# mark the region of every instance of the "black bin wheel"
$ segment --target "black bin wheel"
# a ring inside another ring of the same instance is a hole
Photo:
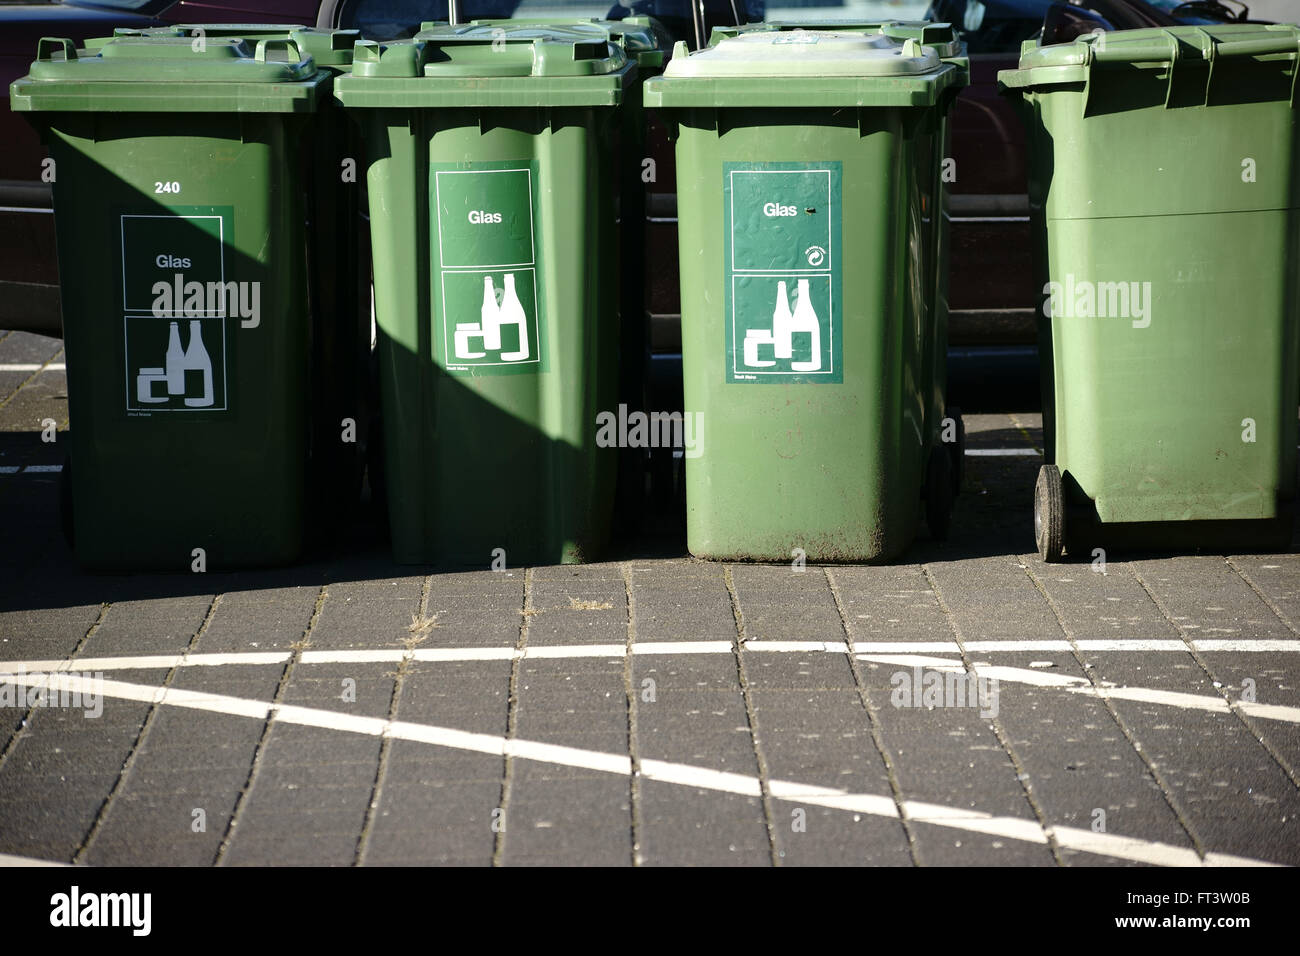
[[[1055,464],[1045,464],[1040,469],[1035,486],[1034,509],[1034,527],[1036,544],[1040,555],[1045,562],[1053,563],[1061,561],[1065,550],[1065,511],[1062,481],[1059,470]]]
[[[953,489],[951,456],[948,450],[942,443],[937,443],[931,450],[927,464],[924,491],[927,524],[932,538],[938,541],[944,541],[948,538],[954,494]]]

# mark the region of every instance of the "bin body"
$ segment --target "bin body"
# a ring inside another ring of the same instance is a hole
[[[376,413],[370,373],[371,325],[369,274],[369,241],[360,164],[363,153],[358,130],[331,97],[322,97],[312,121],[300,131],[298,175],[305,186],[305,250],[311,307],[309,388],[311,427],[307,481],[309,538],[326,547],[354,518],[362,484],[371,419]],[[114,36],[212,38],[241,38],[250,43],[268,39],[290,39],[332,77],[350,71],[353,47],[360,34],[356,29],[331,30],[299,25],[265,24],[196,23],[152,28],[117,28]],[[102,46],[104,39],[87,41],[88,48]]]
[[[907,547],[918,528],[928,458],[940,439],[945,333],[937,305],[943,222],[941,170],[948,106],[965,78],[965,62],[914,41],[899,42],[877,30],[742,31],[684,59],[677,53],[663,78],[646,84],[646,105],[666,107],[676,127],[684,387],[687,418],[696,424],[696,448],[686,448],[687,542],[694,555],[719,559],[858,561],[889,560]]]
[[[615,20],[584,18],[543,18],[475,19],[469,25],[516,33],[533,27],[543,31],[555,27],[606,35],[624,48],[625,54],[637,64],[635,80],[624,89],[620,111],[623,123],[611,162],[619,174],[617,185],[617,229],[620,330],[618,404],[631,411],[651,412],[649,315],[646,306],[646,177],[652,175],[643,162],[649,157],[645,114],[641,102],[642,82],[660,74],[671,50],[668,32],[651,17],[638,16]],[[615,526],[618,531],[635,532],[645,516],[646,471],[649,467],[649,448],[622,447],[619,456]],[[427,21],[421,28],[431,30],[442,25]]]
[[[31,74],[11,87],[12,108],[37,113],[56,169],[54,194],[69,394],[72,517],[76,556],[86,566],[107,569],[206,570],[286,562],[296,558],[302,545],[307,434],[308,310],[299,145],[328,79],[294,44],[217,39],[198,52],[185,37],[120,37],[78,57],[70,41],[43,41]]]
[[[1123,31],[1040,49],[1025,48],[1019,69],[998,76],[1006,92],[1018,98],[1029,135],[1030,187],[1037,278],[1043,298],[1040,325],[1046,459],[1060,469],[1076,547],[1100,540],[1106,525],[1118,540],[1146,546],[1230,543],[1283,546],[1289,542],[1296,473],[1298,211],[1297,126],[1292,101],[1298,29],[1254,25]]]
[[[616,447],[597,443],[597,416],[616,407],[618,348],[618,297],[612,154],[621,122],[617,107],[634,68],[606,35],[527,28],[516,32],[464,26],[425,29],[412,41],[358,45],[355,72],[336,84],[338,98],[361,122],[366,140],[387,491],[394,556],[398,561],[470,566],[573,562],[588,559],[606,543],[614,490]]]

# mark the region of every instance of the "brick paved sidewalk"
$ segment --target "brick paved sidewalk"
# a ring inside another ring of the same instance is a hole
[[[82,575],[58,533],[59,442],[41,442],[42,421],[68,425],[58,341],[0,333],[0,603],[0,688],[101,693],[80,707],[0,706],[0,853],[90,864],[687,864],[1072,865],[1300,862],[1300,560],[1294,555],[1136,557],[1107,564],[1044,566],[1033,553],[1029,515],[1039,418],[1019,412],[965,416],[973,451],[1016,452],[968,456],[968,480],[946,545],[920,539],[901,565],[833,568],[708,564],[687,558],[671,522],[602,564],[437,574],[392,564],[373,531],[360,524],[345,546],[293,568],[257,573],[168,576]],[[942,683],[937,702],[919,691]]]

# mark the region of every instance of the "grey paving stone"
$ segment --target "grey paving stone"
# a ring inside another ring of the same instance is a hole
[[[1240,576],[1222,558],[1184,556],[1157,562],[1136,562],[1133,567],[1146,587],[1154,594],[1170,617],[1189,638],[1276,639],[1294,639],[1295,635]]]
[[[235,829],[229,849],[222,863],[229,866],[349,866],[354,864],[358,837],[345,832],[307,832],[294,829],[291,824],[273,830],[241,831],[239,827]]]
[[[302,588],[277,591],[275,599],[269,599],[260,592],[244,592],[224,595],[207,628],[196,643],[194,653],[229,653],[285,650],[302,639],[314,612],[318,592],[314,589]]]
[[[355,716],[388,719],[397,669],[397,663],[348,663],[335,664],[301,665],[293,669],[282,696],[283,704],[350,714]]]
[[[597,779],[555,780],[515,779],[507,807],[503,863],[517,866],[529,858],[551,860],[553,865],[626,865],[632,862],[631,807],[628,777],[607,776]]]
[[[834,568],[829,572],[844,608],[844,618],[854,641],[931,641],[952,639],[950,628],[936,597],[919,566],[894,566]]]
[[[154,715],[148,734],[141,745],[143,750],[172,750],[205,755],[202,759],[216,759],[220,753],[230,751],[233,760],[242,761],[244,753],[250,753],[263,733],[265,722],[245,717],[173,707],[163,707]]]
[[[233,697],[244,700],[272,701],[284,670],[284,664],[277,663],[264,665],[231,665],[216,667],[189,666],[178,668],[169,685],[178,690],[187,690]]]
[[[61,787],[38,800],[27,797],[20,799],[0,802],[0,845],[5,853],[42,859],[71,862],[112,788],[84,788],[75,790]]]
[[[998,696],[998,718],[1028,778],[1026,782],[1050,824],[1092,829],[1096,809],[1104,810],[1107,832],[1188,847],[1192,845],[1156,782],[1101,700],[1057,689],[1015,684],[1001,681]],[[1041,671],[1055,676],[1084,677],[1084,673],[1070,654],[998,654],[996,664],[1027,669],[1032,661],[1050,661],[1055,666]]]
[[[394,740],[390,748],[384,780],[384,787],[405,783],[431,785],[473,781],[490,781],[499,786],[504,772],[504,757],[418,744],[408,741]]]
[[[921,866],[1057,866],[1056,861],[1047,845],[940,826],[922,821],[912,821],[912,830],[916,836],[918,861]]]
[[[311,766],[321,764],[377,764],[381,741],[376,735],[346,733],[331,729],[277,722],[272,725],[262,757],[263,762],[269,766]]]
[[[811,652],[804,654],[751,650],[747,645],[744,659],[749,687],[775,690],[856,689],[856,684],[849,663],[847,653]]]
[[[665,760],[754,775],[757,770],[743,699],[739,693],[714,692],[661,691],[656,704],[638,704],[636,745],[639,757]]]
[[[1210,669],[1210,675],[1224,687],[1214,689],[1220,693],[1226,692],[1233,701],[1245,701],[1248,693],[1252,693],[1256,702],[1263,705],[1275,705],[1295,708],[1300,702],[1300,654],[1292,653],[1242,652],[1206,652],[1200,656]],[[1300,770],[1300,727],[1296,723],[1251,716],[1250,720],[1256,733],[1285,760],[1292,771]]]
[[[1047,603],[1032,585],[1016,556],[939,562],[928,565],[950,614],[955,621],[963,640],[1018,639],[1040,639],[1059,636],[1059,626]],[[951,632],[932,635],[931,639],[951,640]]]
[[[397,718],[402,721],[450,727],[470,732],[505,736],[508,717],[508,696],[511,667],[510,661],[471,661],[467,662],[414,662],[409,667],[398,704]],[[394,741],[408,749],[417,746],[406,742]]]
[[[1063,619],[1069,637],[1079,640],[1152,639],[1168,640],[1179,638],[1178,631],[1170,625],[1135,577],[1128,563],[1108,561],[1103,574],[1091,564],[1080,564],[1049,566],[1038,562],[1033,568],[1033,573],[1052,600]],[[1054,632],[1046,632],[1043,637],[1061,637],[1059,628]]]
[[[96,604],[0,612],[0,656],[4,661],[61,659],[72,653],[99,616],[100,606]]]
[[[697,789],[653,780],[642,780],[639,784],[640,825],[638,831],[640,860],[646,865],[691,866],[766,866],[771,864],[771,850],[760,798]]]
[[[773,799],[773,812],[779,859],[786,866],[913,866],[905,829],[898,820],[809,805],[796,801]]]
[[[627,632],[627,612],[625,604],[614,604],[609,601],[596,601],[596,607],[578,608],[567,607],[545,611],[532,617],[529,623],[529,646],[584,644],[625,644]]]
[[[490,865],[497,837],[493,828],[493,810],[499,807],[500,793],[499,781],[465,781],[437,785],[388,783],[382,790],[368,839],[364,863],[369,865],[400,861],[427,864],[441,864],[454,860],[471,861],[476,865]]]
[[[1280,614],[1292,631],[1294,637],[1300,630],[1300,563],[1294,555],[1244,555],[1230,557],[1229,562],[1253,588],[1257,589]]]
[[[377,648],[400,648],[413,636],[410,628],[418,610],[418,603],[407,600],[367,601],[359,599],[335,599],[331,593],[321,606],[318,618],[310,636],[310,647],[315,650]]]
[[[1235,854],[1294,864],[1300,859],[1300,792],[1236,716],[1115,698],[1113,704],[1171,791],[1182,813],[1209,851]],[[1101,678],[1118,684],[1206,696],[1218,696],[1209,680],[1191,658],[1121,653],[1109,655],[1098,669]]]

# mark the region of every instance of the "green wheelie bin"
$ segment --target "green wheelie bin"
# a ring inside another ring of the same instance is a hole
[[[358,166],[362,152],[357,127],[347,119],[341,107],[330,97],[321,99],[313,123],[302,131],[300,176],[306,185],[306,256],[311,308],[310,447],[308,476],[308,538],[328,548],[354,516],[362,485],[371,420],[377,416],[371,384],[371,322],[369,280],[369,239],[364,216],[365,204]],[[354,44],[360,37],[359,30],[273,24],[195,23],[151,28],[116,28],[113,36],[216,38],[241,38],[252,45],[263,39],[290,39],[333,77],[350,70]],[[98,48],[107,39],[87,40],[87,47]]]
[[[621,105],[623,128],[612,161],[620,176],[617,194],[620,324],[618,404],[632,411],[650,411],[654,404],[650,391],[651,346],[646,298],[646,187],[648,150],[646,120],[641,100],[642,82],[661,73],[671,51],[671,37],[652,17],[635,16],[616,21],[591,18],[549,18],[473,19],[469,25],[504,31],[553,26],[591,31],[595,37],[603,32],[622,46],[626,55],[636,63],[636,80],[625,88]],[[620,449],[615,514],[616,531],[635,533],[646,513],[645,490],[649,448],[628,446]],[[442,24],[426,21],[421,29],[434,29]]]
[[[1042,293],[1039,340],[1043,387],[1045,458],[1035,489],[1034,516],[1037,547],[1045,560],[1095,557],[1098,544],[1150,548],[1286,548],[1290,542],[1296,485],[1298,257],[1300,253],[1300,171],[1295,103],[1300,27],[1230,25],[1120,31],[1049,46],[1024,45],[1018,69],[998,74],[1004,93],[1015,98],[1028,132],[1036,278]]]
[[[949,107],[967,78],[968,66],[947,25],[931,25],[926,41],[859,26],[846,30],[741,30],[692,55],[680,46],[662,77],[646,83],[645,105],[667,109],[676,136],[685,407],[701,438],[686,460],[688,547],[696,556],[724,559],[842,561],[879,561],[894,558],[911,543],[924,510],[933,537],[946,536],[953,495],[953,460],[943,441],[943,313],[937,306],[944,187],[941,176]]]
[[[476,567],[588,560],[607,543],[618,451],[597,428],[598,417],[616,406],[619,333],[614,198],[618,176],[611,159],[623,124],[618,108],[636,67],[604,31],[528,24],[515,28],[443,25],[420,31],[411,41],[357,43],[353,73],[336,81],[335,96],[361,122],[366,148],[383,423],[384,469],[394,555],[399,562]]]
[[[54,195],[71,421],[69,491],[76,556],[93,568],[212,570],[292,561],[303,546],[308,439],[309,293],[306,275],[301,144],[331,79],[294,40],[125,36],[79,51],[70,39],[42,39],[29,75],[11,85],[11,108],[33,114],[54,162]]]

